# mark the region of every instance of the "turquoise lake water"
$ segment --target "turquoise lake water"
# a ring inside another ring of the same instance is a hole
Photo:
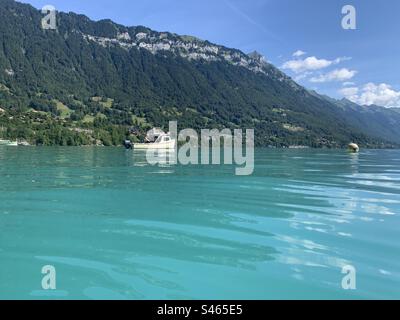
[[[340,150],[256,150],[256,167],[253,176],[237,177],[231,166],[147,166],[143,154],[116,148],[22,148],[0,147],[0,298],[5,299],[233,299],[345,299],[400,298],[400,151],[383,151],[365,150],[358,154],[350,154]],[[56,268],[57,291],[43,291],[41,268],[49,264]],[[345,264],[356,267],[357,290],[347,291],[342,289],[342,268]]]

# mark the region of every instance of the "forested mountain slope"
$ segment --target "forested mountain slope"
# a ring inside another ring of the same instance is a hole
[[[45,144],[119,144],[130,129],[131,133],[139,136],[150,126],[167,126],[169,120],[178,120],[180,127],[201,128],[255,128],[256,145],[275,146],[305,145],[316,147],[342,147],[353,141],[369,147],[391,146],[390,135],[379,136],[346,119],[346,114],[338,111],[338,106],[334,103],[307,91],[256,53],[247,54],[192,37],[154,31],[144,27],[127,27],[105,20],[95,22],[82,15],[57,13],[57,30],[43,30],[41,26],[42,13],[31,6],[10,0],[0,0],[0,109],[0,137],[25,138],[34,143]]]

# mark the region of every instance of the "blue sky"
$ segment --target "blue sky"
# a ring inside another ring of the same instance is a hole
[[[197,36],[215,43],[239,49],[247,53],[256,50],[263,54],[270,61],[306,87],[337,98],[345,96],[361,104],[369,104],[376,103],[387,107],[400,106],[400,1],[396,0],[206,0],[84,0],[22,0],[39,8],[51,3],[60,11],[72,11],[84,14],[95,20],[108,18],[125,25],[143,25],[158,31],[166,31]],[[357,30],[344,30],[341,25],[343,5],[352,5],[356,8]]]

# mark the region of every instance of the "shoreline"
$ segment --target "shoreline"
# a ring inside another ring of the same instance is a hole
[[[126,148],[122,145],[114,145],[110,146],[100,145],[88,145],[72,146],[50,145],[40,145],[18,146],[14,146],[0,145],[0,148],[7,148],[14,149],[18,147],[23,149],[30,148]],[[348,151],[347,147],[338,148],[318,147],[277,147],[259,146],[255,146],[254,149],[260,149],[283,150],[305,150],[343,150]],[[400,147],[387,148],[365,147],[361,147],[361,150],[400,150]],[[133,151],[143,151],[141,150],[130,150]],[[220,148],[223,149],[223,147]]]

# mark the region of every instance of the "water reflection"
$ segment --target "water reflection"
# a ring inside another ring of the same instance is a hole
[[[176,165],[177,161],[176,159],[177,155],[176,150],[168,149],[156,149],[148,151],[144,150],[127,150],[126,153],[127,157],[132,157],[135,166],[144,166],[155,165],[169,167]]]

